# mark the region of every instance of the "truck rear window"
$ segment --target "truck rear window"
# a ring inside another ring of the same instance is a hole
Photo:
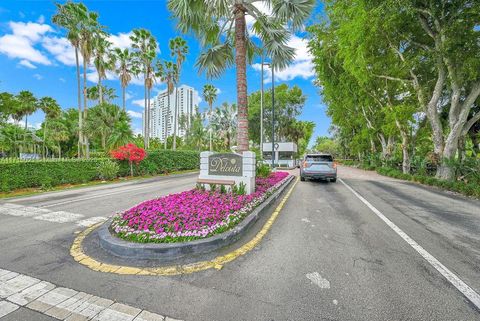
[[[308,162],[333,162],[333,157],[329,155],[307,155],[305,159]]]

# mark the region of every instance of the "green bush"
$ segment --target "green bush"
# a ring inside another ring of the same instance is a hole
[[[164,174],[176,171],[199,169],[200,163],[200,152],[192,151],[155,150],[157,151],[147,151],[147,155],[143,161],[138,165],[134,165],[134,173],[136,176],[141,175],[149,175]],[[130,175],[130,169],[127,161],[120,161],[120,170],[119,172],[120,176],[126,176]]]
[[[118,162],[111,160],[106,160],[102,162],[101,161],[97,168],[98,172],[98,176],[100,179],[107,180],[111,180],[117,177],[118,173],[120,169]]]
[[[0,163],[0,187],[3,192],[24,188],[35,187],[49,188],[53,186],[64,184],[84,183],[98,178],[98,167],[102,160],[96,159],[81,160],[73,159],[63,159],[61,160],[33,161],[21,161],[4,163]]]
[[[256,176],[259,177],[265,178],[269,176],[271,173],[271,167],[266,164],[258,162],[256,168]]]

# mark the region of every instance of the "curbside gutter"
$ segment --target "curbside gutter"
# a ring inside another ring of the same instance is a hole
[[[186,257],[186,256],[204,254],[226,247],[234,243],[244,236],[248,231],[258,220],[262,216],[270,209],[275,202],[284,192],[295,178],[293,175],[290,175],[282,186],[276,191],[264,202],[232,229],[220,234],[203,239],[180,243],[136,243],[123,240],[112,235],[109,228],[113,219],[111,219],[106,222],[98,229],[97,233],[100,245],[103,249],[112,254],[121,258],[144,259],[153,259],[168,262]]]

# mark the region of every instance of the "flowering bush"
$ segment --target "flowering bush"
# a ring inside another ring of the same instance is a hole
[[[208,237],[226,231],[237,224],[256,207],[266,199],[285,182],[289,174],[285,172],[276,172],[265,178],[256,178],[256,192],[249,195],[237,195],[233,193],[222,193],[218,191],[204,191],[195,189],[162,197],[144,202],[114,217],[112,225],[112,229],[116,235],[124,239],[139,242],[154,242],[163,243],[188,241]]]
[[[126,160],[129,162],[131,175],[133,178],[133,168],[132,164],[134,163],[138,165],[141,161],[145,158],[146,154],[145,150],[141,148],[136,146],[135,144],[130,143],[126,145],[121,146],[117,149],[111,151],[111,156],[118,160]]]

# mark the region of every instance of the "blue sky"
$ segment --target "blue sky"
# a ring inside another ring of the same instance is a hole
[[[56,99],[63,108],[76,107],[76,84],[73,52],[65,38],[65,32],[51,23],[51,18],[55,11],[54,1],[24,1],[2,0],[0,6],[0,90],[16,93],[22,90],[31,90],[37,97],[50,96]],[[84,1],[90,10],[98,12],[100,21],[112,35],[111,40],[115,46],[129,47],[128,33],[134,28],[148,28],[159,42],[160,50],[159,58],[169,58],[168,40],[178,35],[182,35],[187,39],[190,51],[181,76],[181,83],[189,85],[200,91],[204,84],[209,82],[204,75],[200,75],[194,66],[195,61],[201,49],[196,39],[188,35],[183,35],[176,30],[175,23],[166,7],[166,1]],[[300,86],[308,98],[300,119],[314,121],[316,125],[315,137],[319,135],[327,135],[330,121],[325,112],[318,90],[311,82],[314,78],[310,56],[301,33],[291,39],[291,45],[297,49],[297,58],[289,68],[278,73],[276,84],[283,83]],[[132,117],[135,131],[140,132],[143,95],[142,82],[136,81],[127,88],[128,96],[127,109]],[[217,103],[236,101],[235,84],[235,72],[232,67],[221,78],[210,81],[220,90]],[[248,91],[252,92],[260,89],[260,75],[258,63],[248,67]],[[107,86],[117,89],[117,95],[122,96],[118,82],[112,74],[106,82]],[[42,122],[43,114],[38,111],[28,120],[35,126]],[[89,72],[89,79],[95,82],[96,74],[93,68]],[[164,84],[156,84],[153,94],[165,88]],[[322,10],[319,3],[315,13],[321,14]],[[205,102],[200,102],[200,109],[204,110],[206,106]],[[90,86],[96,84],[91,81]],[[121,104],[120,97],[117,103]]]

